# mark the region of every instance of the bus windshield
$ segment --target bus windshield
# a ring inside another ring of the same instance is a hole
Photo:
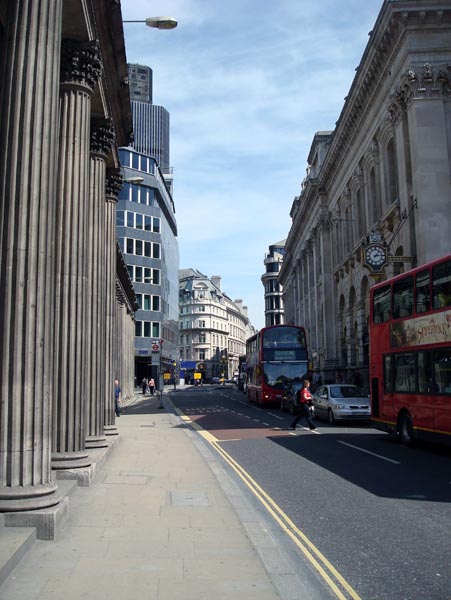
[[[307,362],[304,363],[290,364],[277,363],[279,364],[270,364],[266,363],[262,365],[265,384],[273,387],[283,389],[286,385],[296,381],[301,381],[302,377],[307,374]]]

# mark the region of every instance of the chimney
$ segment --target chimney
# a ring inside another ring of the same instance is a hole
[[[221,276],[218,276],[214,275],[216,276],[211,276],[211,281],[221,292]]]

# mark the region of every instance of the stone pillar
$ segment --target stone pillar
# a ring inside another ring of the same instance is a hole
[[[62,48],[60,99],[60,140],[58,197],[55,250],[56,261],[55,355],[58,366],[54,374],[54,416],[52,468],[57,470],[80,469],[89,466],[91,462],[85,449],[85,432],[87,387],[86,368],[87,325],[86,320],[87,286],[87,228],[88,224],[90,125],[91,99],[93,90],[101,71],[100,51],[97,42],[80,43],[64,42]]]
[[[124,382],[120,378],[120,374],[114,368],[115,339],[118,334],[117,322],[115,318],[116,290],[116,210],[117,197],[123,185],[121,173],[113,168],[107,171],[106,188],[105,239],[105,297],[106,307],[105,340],[105,374],[105,405],[104,430],[106,435],[117,435],[117,429],[115,423],[114,381],[117,377],[122,388]]]
[[[57,505],[60,501],[51,474],[50,462],[54,358],[53,347],[54,285],[54,251],[53,247],[58,136],[58,103],[62,8],[62,0],[40,0],[39,6],[32,0],[18,0],[10,2],[3,47],[3,59],[1,88],[0,157],[0,394],[0,512],[27,511]]]
[[[88,241],[86,249],[88,260],[88,293],[87,324],[88,328],[87,371],[88,394],[87,401],[87,427],[86,448],[96,448],[109,446],[104,433],[105,403],[105,351],[106,321],[105,284],[106,280],[105,257],[105,223],[106,203],[105,198],[106,160],[114,140],[114,134],[112,125],[108,120],[93,122],[91,130],[90,191],[90,206],[88,218],[89,226]]]

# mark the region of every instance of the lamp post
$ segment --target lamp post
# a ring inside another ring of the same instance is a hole
[[[223,385],[225,385],[226,379],[228,363],[227,358],[224,354],[222,355],[221,356],[221,376]]]
[[[123,23],[145,23],[149,27],[160,29],[172,29],[176,28],[178,24],[176,20],[170,17],[157,17],[147,18],[144,20],[124,20]]]

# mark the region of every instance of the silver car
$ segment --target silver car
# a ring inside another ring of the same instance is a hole
[[[327,384],[319,387],[313,395],[313,402],[316,418],[321,419],[327,419],[332,425],[335,421],[342,420],[369,420],[371,415],[370,408],[370,399],[369,394],[360,387],[349,384]]]

